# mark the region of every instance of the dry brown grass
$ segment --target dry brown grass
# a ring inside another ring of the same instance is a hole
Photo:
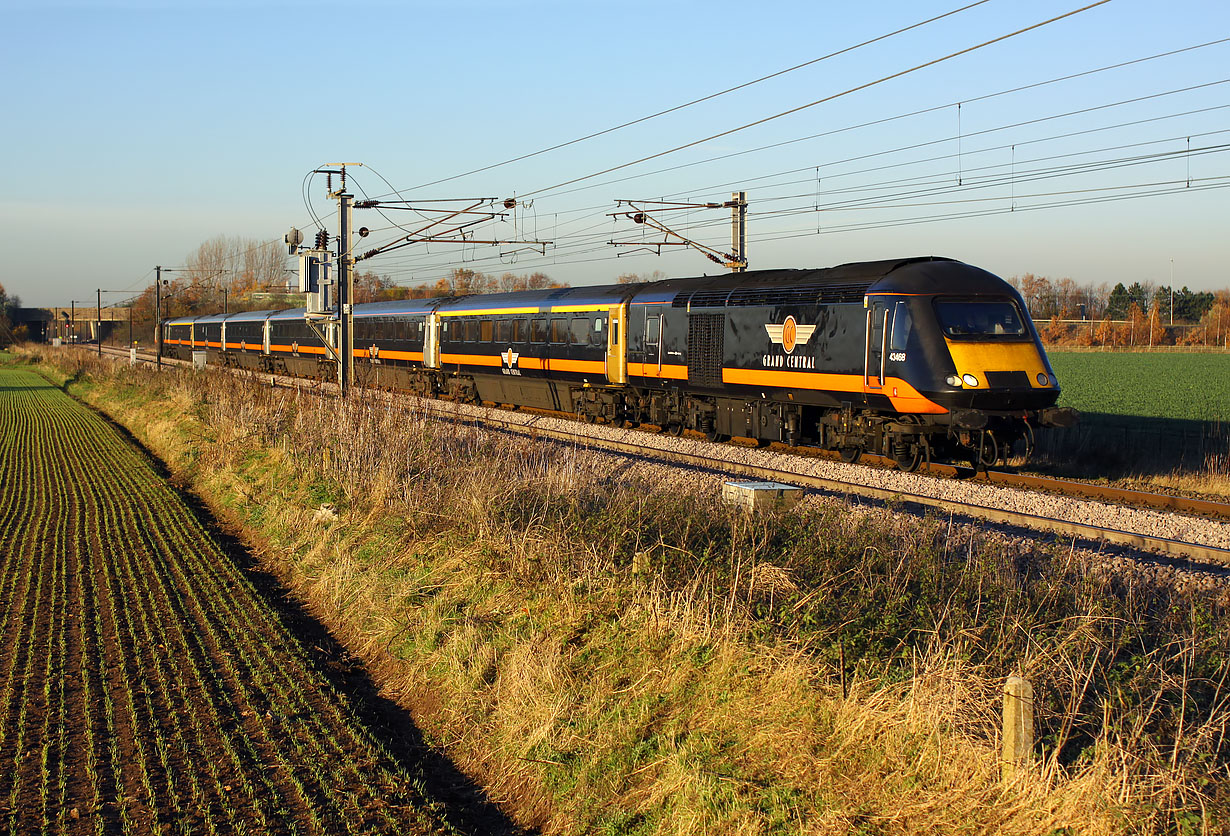
[[[1110,581],[1056,587],[1043,596],[1090,598],[1054,635],[1036,636],[1025,595],[996,599],[1018,622],[948,631],[918,636],[888,664],[836,664],[825,648],[858,640],[837,623],[787,629],[761,617],[766,601],[808,602],[840,594],[841,572],[815,577],[782,553],[736,562],[734,551],[771,547],[767,525],[722,510],[711,491],[615,470],[607,456],[428,422],[414,406],[360,397],[347,404],[210,375],[99,371],[91,397],[127,424],[220,510],[247,528],[273,570],[371,667],[387,694],[412,709],[432,739],[524,822],[550,833],[1047,833],[1202,832],[1198,813],[1217,796],[1176,753],[1181,745],[1220,753],[1226,718],[1217,693],[1206,714],[1165,740],[1155,733],[1165,705],[1119,704],[1104,694],[1102,717],[1088,716],[1110,641],[1101,620]],[[770,525],[821,526],[833,542],[854,544],[845,573],[904,594],[910,581],[910,550],[936,536],[922,523],[820,510],[810,504]],[[1025,648],[1012,664],[1058,696],[1042,725],[1054,732],[1033,770],[1007,787],[998,778],[998,709],[1003,660],[988,659],[987,647]],[[1019,552],[997,557],[974,538],[952,546],[968,573],[1016,590]],[[647,530],[644,516],[683,508],[699,516],[677,525],[700,536],[678,540]],[[882,577],[857,539],[870,529],[877,549],[903,543]],[[1140,662],[1172,677],[1181,647],[1158,647]],[[649,576],[629,573],[632,552],[649,553]],[[731,538],[731,553],[703,553],[717,535]],[[1226,770],[1220,759],[1198,768],[1214,778]],[[1089,751],[1072,758],[1070,740],[1086,740]],[[336,522],[316,512],[325,502],[338,511]],[[1080,567],[1057,565],[1046,572],[1079,574]]]

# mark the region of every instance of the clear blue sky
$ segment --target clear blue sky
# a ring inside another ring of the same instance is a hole
[[[385,2],[323,3],[2,0],[5,32],[0,236],[6,255],[0,282],[31,306],[90,299],[95,288],[139,288],[151,281],[153,265],[175,266],[213,235],[277,240],[292,224],[312,230],[301,189],[306,172],[323,163],[359,161],[355,182],[371,196],[389,191],[374,171],[415,199],[524,195],[821,99],[1078,8],[1081,0],[994,0],[928,26],[601,138],[428,188],[419,185],[582,136],[827,54],[964,5],[960,0],[850,2]],[[1230,4],[1222,0],[1114,0],[1098,8],[926,69],[648,163],[537,195],[516,219],[481,233],[554,239],[545,256],[502,248],[419,245],[364,264],[406,283],[433,280],[461,263],[488,272],[541,270],[571,284],[600,283],[628,271],[689,275],[720,270],[694,251],[621,256],[604,242],[640,232],[606,217],[619,197],[721,200],[742,186],[750,202],[748,249],[752,267],[821,266],[853,260],[931,254],[960,258],[1008,277],[1028,271],[1085,282],[1170,281],[1202,290],[1230,286],[1230,188],[1230,152],[1230,83],[1173,92],[1230,78],[1230,42],[1013,94],[971,101],[1009,89],[1230,36]],[[720,249],[729,241],[725,212],[680,214],[679,226]],[[1168,194],[1040,209],[1034,206],[1160,191]],[[323,177],[309,189],[315,212],[328,214]],[[389,222],[367,211],[356,222],[378,230]],[[851,127],[928,108],[940,109],[863,128]],[[829,135],[750,153],[738,152],[824,133]]]

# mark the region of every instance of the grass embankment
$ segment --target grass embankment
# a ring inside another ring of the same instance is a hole
[[[118,418],[263,544],[266,563],[368,663],[389,694],[413,710],[428,734],[522,821],[555,833],[1197,833],[1226,826],[1229,796],[1225,736],[1230,617],[1211,593],[1183,595],[1094,570],[1066,548],[1013,543],[932,520],[913,520],[814,499],[788,513],[750,518],[721,506],[714,488],[593,453],[425,421],[412,407],[356,397],[348,405],[218,375],[95,367],[74,389]],[[996,751],[1000,684],[1013,671],[1032,680],[1038,698],[1036,766],[1010,787],[1000,784]]]

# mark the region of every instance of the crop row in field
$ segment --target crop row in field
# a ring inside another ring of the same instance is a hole
[[[147,459],[103,420],[31,371],[0,367],[0,532],[0,818],[7,832],[262,832],[434,832],[447,827],[437,804],[425,798],[419,771],[389,754],[357,718],[353,707],[314,666],[306,650],[214,535]]]
[[[1230,354],[1185,354],[1106,352],[1068,352],[1051,350],[1048,355],[1062,387],[1060,405],[1073,407],[1084,412],[1208,422],[1224,422],[1230,419]]]

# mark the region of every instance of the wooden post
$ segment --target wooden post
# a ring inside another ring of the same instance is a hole
[[[1003,708],[1003,744],[1001,758],[1001,775],[1004,781],[1011,781],[1027,766],[1032,756],[1033,744],[1033,711],[1034,707],[1033,690],[1030,683],[1022,677],[1014,675],[1007,678],[1004,689]]]

